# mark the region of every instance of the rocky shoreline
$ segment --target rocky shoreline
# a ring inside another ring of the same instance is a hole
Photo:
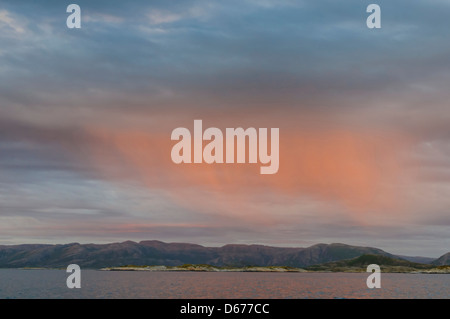
[[[207,272],[307,272],[307,270],[301,268],[283,267],[220,267],[216,267],[208,265],[194,265],[172,266],[138,266],[130,265],[132,266],[108,267],[99,269],[105,271],[184,271]]]
[[[326,273],[333,272],[365,273],[367,269],[361,268],[355,268],[351,267],[347,268],[329,269],[323,269],[317,270],[279,266],[263,267],[216,267],[208,265],[194,265],[172,266],[144,266],[126,265],[128,266],[110,267],[103,268],[99,270],[106,271],[152,271],[195,272],[274,272],[281,273],[288,272],[303,273],[308,272],[312,273],[317,272],[317,273],[326,272]],[[400,273],[423,274],[450,274],[450,266],[442,266],[429,269],[408,269],[397,267],[382,267],[382,272],[387,273]]]

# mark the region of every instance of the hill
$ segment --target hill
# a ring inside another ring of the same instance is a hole
[[[166,243],[158,241],[142,241],[138,243],[130,241],[115,243],[99,245],[95,244],[82,244],[74,243],[62,245],[24,245],[0,246],[0,268],[42,267],[49,268],[67,267],[71,263],[77,264],[84,268],[95,268],[112,267],[124,265],[156,265],[177,266],[185,264],[208,264],[214,266],[242,267],[247,266],[278,266],[301,267],[353,258],[366,254],[372,254],[393,257],[394,256],[378,248],[354,246],[342,244],[319,244],[305,248],[288,248],[259,245],[227,245],[220,247],[206,247],[199,245],[183,243]]]
[[[440,257],[431,263],[434,265],[439,266],[450,265],[450,252],[448,252]]]
[[[333,262],[310,266],[305,268],[307,270],[314,271],[353,272],[365,272],[369,264],[376,264],[380,266],[382,272],[410,272],[431,269],[435,266],[427,264],[416,263],[406,260],[381,255],[365,254],[355,258]]]
[[[426,264],[431,264],[436,260],[435,258],[427,257],[416,256],[412,256],[396,255],[396,257],[400,259],[404,259],[412,262]]]

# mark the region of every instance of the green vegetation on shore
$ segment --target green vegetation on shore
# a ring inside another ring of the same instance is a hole
[[[306,268],[299,268],[284,266],[267,266],[263,267],[259,266],[231,267],[224,266],[220,267],[206,264],[186,264],[179,266],[154,266],[132,265],[126,265],[118,267],[112,267],[104,268],[101,270],[118,271],[189,271],[212,272],[366,272],[367,266],[371,264],[376,264],[380,266],[382,272],[389,273],[450,273],[450,266],[436,266],[425,264],[416,263],[401,259],[396,259],[380,255],[366,254],[355,258],[305,267]]]
[[[269,266],[265,267],[255,266],[235,267],[231,267],[223,266],[221,267],[204,264],[186,264],[179,266],[157,266],[127,265],[116,267],[107,267],[100,270],[119,271],[186,271],[209,272],[305,272],[305,270],[301,268],[297,268],[285,266]]]

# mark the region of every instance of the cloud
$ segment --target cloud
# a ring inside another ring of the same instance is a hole
[[[124,18],[108,14],[105,14],[96,13],[89,15],[84,15],[83,17],[83,21],[90,23],[99,23],[116,24],[120,24],[124,22]]]
[[[21,34],[25,32],[25,29],[22,24],[13,17],[11,13],[6,10],[0,10],[0,28],[2,28],[5,32],[7,34],[11,35],[11,31],[14,34]]]
[[[134,236],[152,235],[195,242],[288,242],[294,244],[300,233],[303,244],[321,239],[363,241],[366,232],[373,241],[378,235],[396,242],[403,236],[419,247],[421,236],[428,236],[422,247],[441,246],[448,213],[449,152],[448,57],[449,6],[444,1],[378,1],[382,9],[382,30],[367,30],[365,4],[359,1],[173,1],[96,2],[79,0],[84,21],[79,31],[65,28],[66,4],[52,1],[3,1],[0,13],[1,42],[0,63],[0,206],[4,208],[4,242],[47,239],[57,241],[70,233],[71,238],[104,240],[127,237],[135,229]],[[198,117],[209,127],[279,127],[282,138],[279,174],[264,178],[258,174],[258,166],[177,166],[170,161],[170,132],[178,126],[190,127]],[[94,224],[105,223],[103,236],[82,222],[80,215]],[[400,230],[407,220],[415,227],[411,236]]]
[[[273,176],[261,176],[258,171],[259,165],[244,164],[240,165],[215,164],[175,165],[170,159],[171,147],[175,144],[169,138],[172,129],[178,126],[191,128],[193,124],[183,120],[176,121],[177,117],[173,115],[171,120],[148,129],[123,129],[100,127],[87,128],[87,133],[96,141],[88,152],[93,165],[105,173],[106,178],[121,178],[121,176],[135,176],[151,189],[162,188],[169,190],[176,197],[183,193],[183,188],[196,189],[201,194],[206,191],[215,193],[219,202],[228,196],[242,197],[241,206],[260,192],[272,192],[288,195],[295,198],[301,194],[339,202],[347,206],[349,210],[357,211],[361,214],[380,205],[389,203],[389,192],[383,192],[383,183],[396,184],[402,177],[402,152],[407,151],[410,146],[408,139],[400,133],[394,133],[348,128],[340,126],[333,127],[319,126],[314,128],[307,124],[311,119],[296,122],[297,128],[280,125],[281,138],[280,151],[280,171]],[[209,126],[230,127],[223,122],[233,123],[238,113],[229,114],[220,121],[215,113],[210,113],[207,118],[203,118],[205,128]],[[239,127],[267,127],[265,122],[258,123],[258,119],[246,119],[240,115]],[[212,203],[202,204],[202,195],[197,199],[189,192],[186,206],[193,205],[207,207]],[[252,215],[247,208],[236,211],[236,207],[226,209],[226,213],[250,218]],[[291,117],[297,119],[300,115],[292,111]],[[125,168],[125,172],[120,175],[120,168]],[[276,122],[274,114],[272,123]]]

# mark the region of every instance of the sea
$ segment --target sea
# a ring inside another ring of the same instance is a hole
[[[81,288],[68,289],[66,281],[70,274],[63,270],[0,269],[0,299],[28,299],[32,298],[51,299],[70,299],[74,298],[91,299],[120,299],[124,298],[141,299],[168,299],[172,298],[183,299],[204,299],[208,298],[231,299],[300,299],[317,298],[324,299],[345,298],[368,299],[372,298],[405,299],[415,298],[426,299],[435,298],[446,299],[450,298],[450,274],[395,274],[391,273],[381,274],[381,288],[369,289],[366,283],[368,274],[362,273],[280,273],[258,272],[166,272],[81,270]]]

